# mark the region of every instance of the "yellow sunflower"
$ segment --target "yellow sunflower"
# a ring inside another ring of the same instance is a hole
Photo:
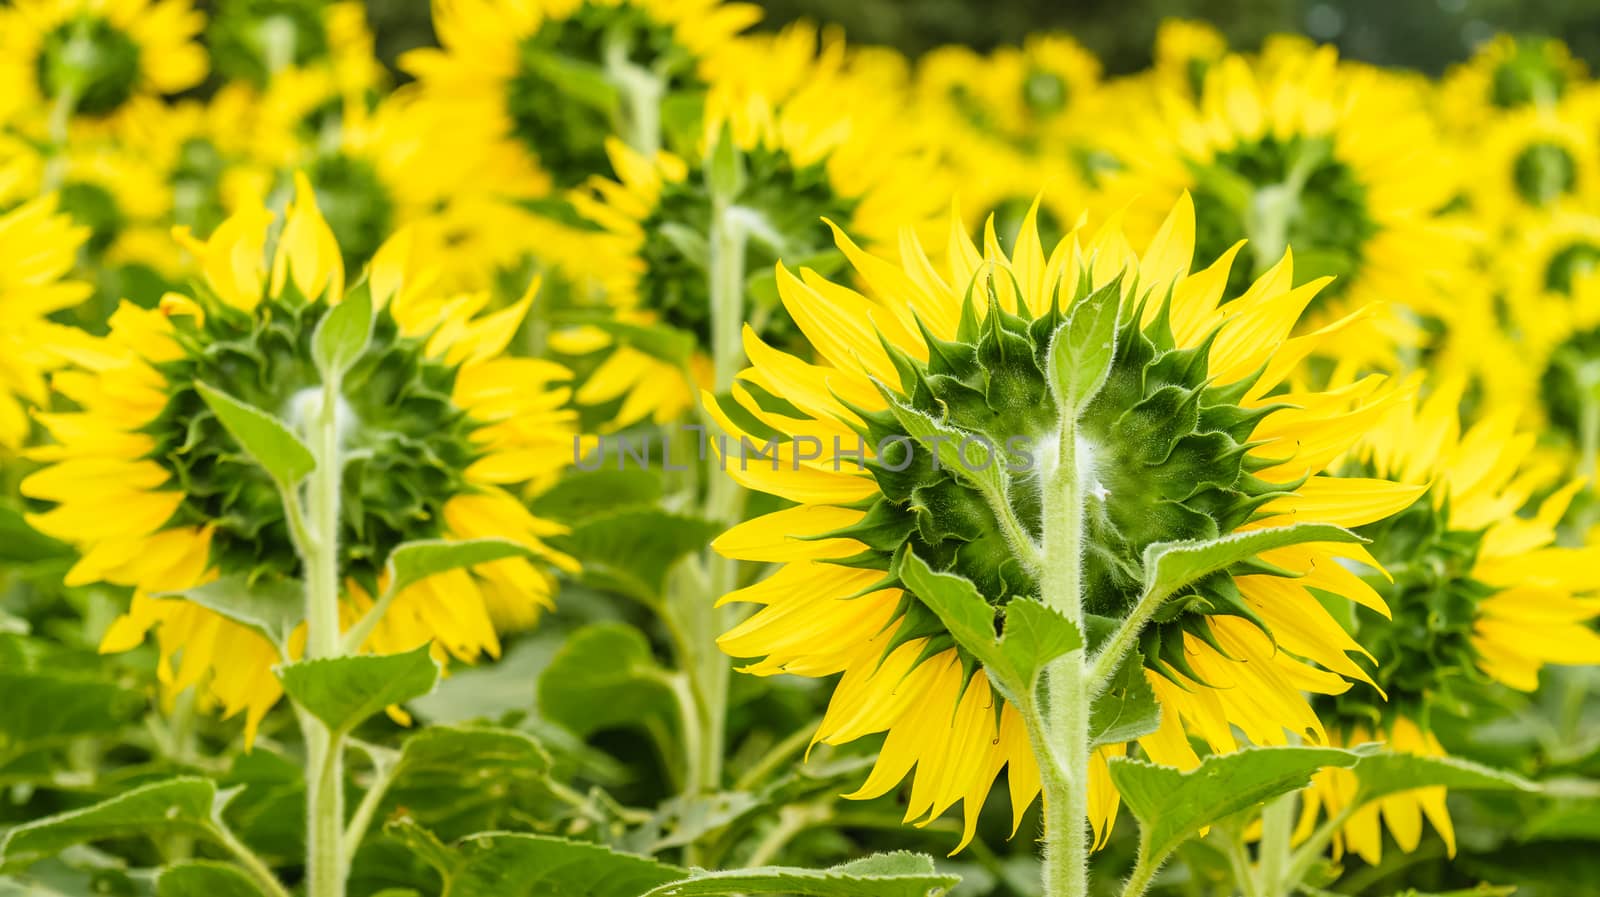
[[[1325,275],[1337,277],[1306,319],[1313,326],[1374,303],[1403,303],[1420,315],[1439,314],[1443,283],[1459,269],[1464,253],[1463,230],[1438,214],[1457,193],[1455,168],[1440,161],[1444,149],[1409,84],[1370,68],[1340,64],[1333,49],[1285,41],[1255,66],[1241,56],[1228,56],[1209,70],[1200,99],[1192,102],[1172,93],[1117,134],[1112,154],[1123,166],[1107,174],[1100,204],[1108,210],[1126,208],[1131,233],[1149,235],[1176,194],[1191,191],[1197,211],[1197,260],[1209,264],[1243,238],[1252,242],[1233,272],[1235,291],[1271,267],[1289,244],[1295,249],[1298,284]],[[1343,351],[1383,361],[1385,345],[1417,340],[1404,320],[1392,314],[1374,317],[1383,339],[1347,339]]]
[[[205,21],[188,0],[16,0],[0,13],[0,113],[8,108],[32,110],[42,124],[45,114],[75,113],[91,119],[103,119],[122,110],[131,98],[143,95],[170,95],[195,86],[207,75],[207,53],[195,40]]]
[[[495,183],[502,196],[537,199],[608,170],[605,141],[611,135],[632,135],[637,148],[660,146],[660,105],[670,98],[703,90],[706,62],[760,16],[755,5],[704,0],[542,0],[521,4],[510,0],[433,0],[434,25],[442,47],[413,50],[402,58],[402,67],[420,81],[433,142],[433,166]]]
[[[1464,183],[1469,204],[1488,230],[1515,234],[1521,214],[1547,212],[1559,203],[1600,190],[1600,147],[1593,121],[1579,114],[1571,103],[1549,108],[1531,108],[1506,113],[1487,126],[1479,141],[1480,148],[1469,160],[1477,172]]]
[[[65,278],[73,268],[80,245],[89,237],[89,231],[58,212],[56,196],[47,194],[0,215],[0,357],[0,450],[16,451],[31,432],[27,407],[43,405],[48,396],[45,374],[56,361],[42,346],[45,340],[42,330],[47,315],[81,302],[92,291],[90,285]]]
[[[1157,81],[1165,83],[1169,88],[1188,92],[1191,97],[1197,98],[1202,94],[1208,70],[1229,53],[1226,38],[1209,22],[1170,18],[1158,25],[1154,45],[1154,58],[1150,74]]]
[[[781,259],[837,258],[830,229],[851,234],[873,246],[893,245],[904,225],[925,229],[936,221],[942,176],[930,154],[898,132],[889,104],[846,70],[843,44],[824,40],[819,54],[816,30],[799,25],[771,38],[752,40],[728,56],[744,62],[713,84],[707,103],[701,157],[726,133],[742,156],[746,181],[728,214],[740,220],[745,240],[743,270],[761,275]],[[689,336],[692,346],[708,346],[713,326],[707,271],[683,242],[705,238],[714,203],[707,172],[665,152],[652,163],[614,139],[608,144],[619,181],[596,179],[572,200],[579,212],[607,230],[592,242],[596,270],[606,271],[605,293],[619,319],[634,325],[664,325]],[[555,344],[565,352],[615,348],[577,393],[579,403],[597,405],[624,399],[612,426],[621,428],[648,417],[660,423],[674,419],[692,406],[699,388],[708,385],[709,363],[698,351],[684,364],[589,329],[563,335]],[[770,300],[753,289],[747,316],[759,333],[783,345],[799,338],[769,287]]]
[[[339,93],[369,91],[381,85],[385,71],[374,55],[374,39],[366,24],[366,5],[359,2],[326,2],[322,0],[223,0],[215,5],[206,33],[219,75],[266,89],[273,80],[292,70],[318,70],[327,72]]]
[[[1365,577],[1385,599],[1394,617],[1356,608],[1354,636],[1370,654],[1374,680],[1388,693],[1386,702],[1357,691],[1320,700],[1322,714],[1337,741],[1351,745],[1380,740],[1396,751],[1441,756],[1446,752],[1429,730],[1430,713],[1471,714],[1480,690],[1495,684],[1532,692],[1545,664],[1600,664],[1600,638],[1587,622],[1600,614],[1600,549],[1558,547],[1556,530],[1583,481],[1566,476],[1563,466],[1535,457],[1535,435],[1518,431],[1516,407],[1501,408],[1463,431],[1459,411],[1464,387],[1452,380],[1419,404],[1398,405],[1364,440],[1355,472],[1428,487],[1428,494],[1397,515],[1360,529],[1387,573]],[[1418,847],[1424,815],[1439,832],[1453,855],[1455,843],[1443,787],[1396,794],[1356,811],[1334,843],[1335,857],[1347,849],[1376,864],[1382,851],[1381,820],[1404,851]],[[1334,816],[1349,804],[1359,783],[1348,769],[1320,772],[1305,801],[1299,834],[1308,836],[1322,808]]]
[[[922,57],[917,67],[915,112],[930,144],[939,147],[959,186],[960,199],[971,232],[977,233],[992,214],[1000,236],[1009,241],[1016,233],[1024,213],[1036,197],[1043,197],[1039,226],[1047,239],[1058,239],[1082,212],[1084,195],[1100,161],[1089,140],[1100,98],[1100,67],[1097,60],[1068,36],[1037,34],[1020,47],[1002,47],[985,56],[959,45],[939,48]]]
[[[1547,107],[1555,105],[1586,75],[1585,66],[1573,57],[1563,42],[1552,38],[1515,36],[1502,34],[1480,46],[1470,60],[1452,69],[1440,84],[1441,118],[1448,126],[1472,134],[1496,113],[1527,107]]]
[[[782,301],[820,360],[816,364],[775,349],[747,329],[748,368],[733,392],[740,406],[780,441],[764,460],[725,452],[730,477],[795,505],[736,526],[713,543],[725,557],[781,565],[773,577],[721,597],[761,607],[719,642],[754,675],[841,676],[816,739],[833,745],[885,733],[876,766],[856,797],[882,796],[914,771],[907,821],[927,821],[962,802],[969,841],[990,785],[1007,767],[1016,820],[1039,792],[1039,777],[1018,712],[999,698],[983,672],[893,573],[904,551],[971,581],[999,614],[1013,597],[1038,594],[1038,577],[1011,540],[1037,538],[1044,501],[1033,445],[1055,445],[1058,424],[1043,369],[1047,344],[1069,304],[1095,288],[1121,289],[1123,316],[1108,384],[1086,409],[1077,431],[1097,483],[1086,500],[1085,613],[1115,622],[1138,596],[1144,545],[1297,521],[1360,526],[1412,504],[1424,486],[1321,475],[1393,402],[1376,376],[1334,392],[1299,392],[1284,385],[1299,363],[1347,322],[1294,338],[1289,335],[1326,278],[1297,287],[1289,254],[1239,295],[1227,291],[1236,250],[1193,272],[1196,216],[1183,195],[1146,251],[1136,255],[1114,222],[1091,234],[1076,229],[1047,254],[1030,212],[1012,253],[1003,252],[990,227],[981,252],[953,220],[945,264],[937,268],[912,236],[902,242],[899,262],[870,255],[842,236],[839,243],[867,288],[861,294],[808,270],[778,269]],[[1236,731],[1258,745],[1325,735],[1303,692],[1337,695],[1367,674],[1348,656],[1360,649],[1311,593],[1312,588],[1381,610],[1384,602],[1339,559],[1373,562],[1359,545],[1314,543],[1273,550],[1236,575],[1221,574],[1140,638],[1147,675],[1163,706],[1161,729],[1140,742],[1156,761],[1192,767],[1191,733],[1221,752],[1238,746]],[[929,414],[981,444],[1013,472],[1008,497],[997,504],[940,465],[897,423],[896,408]],[[1103,841],[1118,805],[1103,763],[1119,746],[1099,750],[1092,764],[1091,821]],[[736,444],[764,445],[768,432],[750,434],[708,395],[704,401]]]
[[[310,335],[325,311],[353,289],[368,290],[378,311],[372,346],[345,379],[346,446],[352,458],[344,477],[346,515],[339,541],[346,623],[363,611],[381,585],[383,560],[398,543],[419,539],[508,538],[524,543],[542,562],[514,559],[433,577],[403,591],[366,643],[369,651],[392,651],[432,640],[438,655],[468,661],[498,652],[497,628],[530,625],[551,602],[556,584],[547,565],[571,566],[541,541],[562,529],[529,514],[514,490],[549,478],[570,459],[573,414],[565,408],[567,371],[548,361],[501,357],[533,296],[503,311],[482,315],[488,295],[438,293],[429,269],[410,254],[410,236],[402,230],[379,250],[366,280],[348,290],[339,247],[303,177],[268,266],[266,249],[275,217],[258,205],[239,211],[202,243],[179,231],[205,281],[189,294],[169,294],[155,310],[123,304],[103,339],[80,334],[53,347],[71,365],[54,375],[54,389],[78,409],[36,416],[55,441],[31,451],[46,467],[23,481],[23,494],[56,506],[29,519],[36,528],[78,546],[83,556],[67,577],[69,585],[103,581],[134,587],[132,607],[106,632],[102,651],[130,650],[155,629],[162,660],[160,676],[170,692],[204,684],[226,714],[245,712],[247,740],[281,693],[270,667],[282,659],[266,638],[193,602],[155,597],[228,577],[268,584],[297,578],[299,564],[273,483],[240,452],[198,396],[200,382],[293,419],[304,391],[319,383],[310,354]]]

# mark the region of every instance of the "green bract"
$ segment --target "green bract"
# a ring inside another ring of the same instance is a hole
[[[1357,725],[1367,728],[1399,718],[1425,719],[1427,707],[1461,703],[1488,680],[1477,668],[1478,653],[1471,642],[1479,605],[1499,590],[1473,577],[1484,534],[1448,529],[1449,506],[1435,506],[1431,495],[1424,495],[1402,513],[1357,529],[1393,580],[1373,574],[1366,579],[1384,598],[1393,615],[1389,620],[1368,608],[1351,605],[1356,621],[1355,638],[1376,660],[1373,678],[1385,691],[1388,699],[1369,689],[1351,689],[1343,694],[1320,697],[1322,717],[1332,725]]]

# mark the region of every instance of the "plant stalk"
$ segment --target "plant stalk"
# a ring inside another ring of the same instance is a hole
[[[331,376],[324,384],[321,405],[311,422],[310,444],[317,463],[309,483],[310,537],[305,560],[307,605],[307,652],[310,659],[336,658],[343,654],[339,615],[338,536],[342,464],[338,422],[339,380]],[[348,869],[344,844],[343,733],[337,732],[309,713],[300,713],[308,749],[307,804],[307,859],[308,897],[344,897]]]
[[[1088,859],[1091,845],[1088,821],[1089,716],[1092,695],[1083,647],[1051,663],[1046,672],[1049,705],[1046,714],[1044,755],[1035,744],[1045,790],[1045,838],[1044,873],[1045,897],[1085,897],[1088,893]],[[1043,601],[1083,629],[1082,563],[1085,489],[1080,475],[1075,421],[1063,421],[1056,464],[1048,476],[1043,524],[1044,567],[1040,582]]]

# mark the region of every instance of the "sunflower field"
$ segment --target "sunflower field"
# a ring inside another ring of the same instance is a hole
[[[1038,30],[1014,44],[902,52],[809,20],[769,25],[757,5],[719,0],[431,0],[431,42],[381,58],[367,6],[347,0],[10,0],[0,8],[0,897],[1290,897],[1596,897],[1600,881],[1600,85],[1560,40],[1492,34],[1439,77],[1355,61],[1308,37],[1281,33],[1241,48],[1201,21],[1161,21],[1146,68],[1116,75],[1070,31]]]

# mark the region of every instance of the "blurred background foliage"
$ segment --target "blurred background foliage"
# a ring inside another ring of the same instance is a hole
[[[767,28],[801,18],[841,24],[853,42],[891,45],[914,55],[945,43],[963,43],[981,49],[1020,41],[1026,33],[1044,30],[1066,30],[1100,56],[1110,73],[1132,72],[1148,64],[1154,33],[1161,19],[1174,16],[1207,20],[1222,30],[1235,48],[1252,49],[1268,34],[1294,31],[1337,44],[1346,56],[1385,65],[1409,67],[1436,74],[1465,57],[1480,42],[1500,31],[1555,36],[1567,42],[1576,55],[1593,65],[1600,62],[1600,0],[756,0],[768,10]],[[423,0],[368,0],[380,54],[389,62],[404,49],[432,42],[427,3]]]

